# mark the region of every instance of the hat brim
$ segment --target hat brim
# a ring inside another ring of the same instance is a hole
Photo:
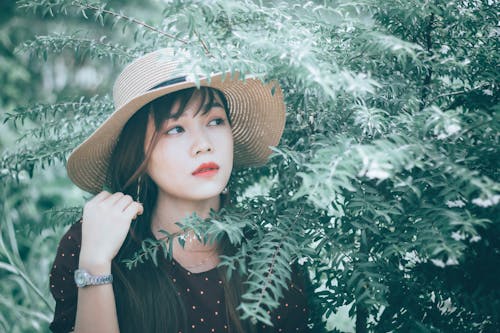
[[[232,77],[229,73],[220,73],[207,78],[200,78],[198,85],[217,89],[224,93],[227,100],[230,112],[234,142],[234,167],[256,166],[264,164],[271,152],[268,146],[277,146],[285,126],[285,105],[283,101],[282,91],[276,81],[265,85],[260,79],[250,78],[240,80],[237,73]],[[197,86],[196,82],[191,80],[162,87],[148,91],[132,99],[113,112],[106,121],[70,154],[66,167],[69,178],[80,188],[91,193],[99,193],[105,185],[110,159],[120,133],[127,122],[137,111],[150,102],[160,97],[173,92]]]

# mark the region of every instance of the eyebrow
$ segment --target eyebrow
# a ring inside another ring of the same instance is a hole
[[[214,102],[210,104],[208,103],[205,104],[199,112],[196,112],[194,116],[196,116],[200,114],[203,115],[207,115],[211,112],[212,108],[216,107],[217,108],[221,108],[224,112],[225,114],[225,109],[223,105],[219,102],[215,101]],[[167,118],[166,120],[177,120],[183,118],[187,116],[187,114],[188,113],[184,112],[178,117]],[[210,106],[210,108],[205,111],[202,109],[206,107],[206,106]]]
[[[220,103],[216,101],[214,101],[211,105],[211,107],[218,107],[224,109],[224,108],[223,104]],[[207,104],[208,106],[208,103]]]

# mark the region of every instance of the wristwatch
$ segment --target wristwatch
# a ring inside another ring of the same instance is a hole
[[[74,278],[76,285],[80,288],[88,286],[108,284],[113,282],[113,278],[112,274],[106,275],[97,275],[99,276],[92,275],[84,269],[77,269],[74,273]]]

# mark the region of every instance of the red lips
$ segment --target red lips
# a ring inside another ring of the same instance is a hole
[[[192,174],[195,176],[211,176],[217,173],[219,169],[219,165],[213,162],[207,162],[209,163],[204,163],[199,166]]]

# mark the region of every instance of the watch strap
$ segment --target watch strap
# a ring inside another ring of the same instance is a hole
[[[113,281],[113,277],[110,273],[109,275],[96,275],[98,276],[91,275],[89,276],[89,280],[87,285],[98,285],[112,283]]]
[[[78,287],[84,287],[88,286],[108,284],[113,282],[113,278],[112,274],[104,275],[93,275],[84,269],[77,269],[74,274],[75,282]]]

